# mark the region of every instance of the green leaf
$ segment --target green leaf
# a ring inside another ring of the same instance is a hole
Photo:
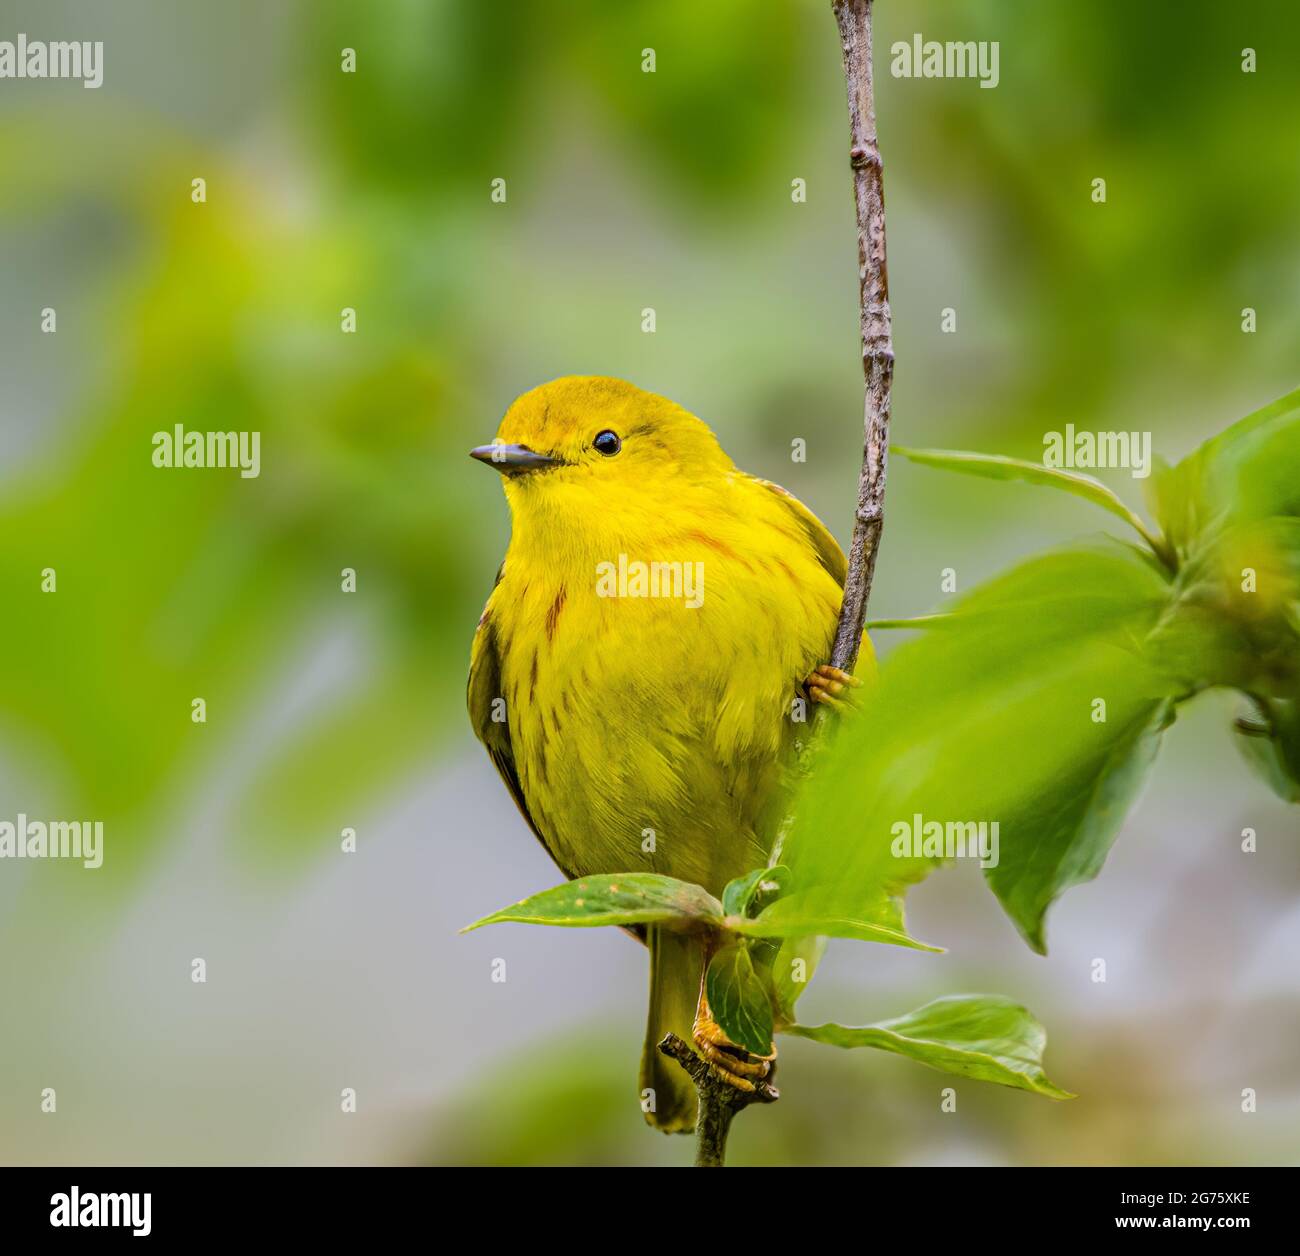
[[[1045,916],[1049,907],[1068,887],[1095,879],[1157,755],[1162,732],[1171,718],[1171,703],[1149,702],[1129,711],[1117,707],[1109,712],[1106,724],[1094,725],[1094,735],[1077,758],[1063,766],[1052,788],[1028,795],[1012,813],[1015,831],[1023,840],[1002,843],[997,866],[985,870],[988,883],[1030,946],[1040,953],[1046,953]]]
[[[759,914],[779,898],[789,892],[791,880],[790,869],[781,863],[768,868],[746,904],[746,913],[751,916]]]
[[[1236,722],[1237,744],[1248,763],[1278,797],[1289,803],[1300,803],[1300,698],[1268,699],[1257,697],[1253,701],[1257,714],[1255,718],[1240,719]]]
[[[1300,389],[1295,390],[1244,418],[1202,446],[1186,461],[1195,464],[1196,472],[1188,475],[1199,486],[1208,510],[1201,513],[1212,518],[1215,512],[1222,512],[1230,521],[1300,515]]]
[[[824,953],[828,940],[826,936],[797,936],[781,939],[779,948],[770,965],[771,981],[776,1009],[787,1022],[794,1020],[795,1005],[810,983]]]
[[[1147,498],[1168,539],[1179,551],[1190,552],[1224,526],[1249,520],[1300,515],[1300,388],[1245,417],[1208,441],[1172,467],[1157,462],[1147,486]]]
[[[1027,562],[962,598],[942,629],[914,635],[893,649],[853,717],[833,728],[808,780],[801,785],[782,855],[797,888],[751,922],[752,931],[786,937],[801,930],[907,944],[900,916],[885,913],[887,904],[950,857],[947,836],[983,824],[989,839],[998,825],[997,865],[986,867],[996,893],[1030,944],[1042,950],[1044,911],[1066,887],[1095,874],[1142,772],[1123,772],[1130,755],[1141,768],[1155,746],[1141,739],[1180,687],[1146,657],[1142,645],[1172,600],[1171,582],[1144,559],[1111,543],[1104,547],[1051,553]],[[916,840],[937,824],[944,840],[934,848]],[[836,921],[869,922],[872,931],[835,927]],[[1098,697],[1106,701],[1105,722],[1096,721]]]
[[[1015,458],[960,451],[932,450],[917,450],[891,445],[890,450],[920,464],[997,480],[1019,480],[1037,485],[1051,487],[1085,499],[1123,520],[1138,532],[1156,555],[1172,569],[1175,564],[1170,548],[1163,538],[1149,529],[1143,520],[1110,489],[1093,477]]]
[[[745,909],[766,872],[766,868],[759,868],[730,881],[724,889],[722,900],[724,913],[729,916],[745,915]]]
[[[644,873],[590,875],[541,892],[483,918],[461,930],[467,932],[492,923],[513,922],[569,927],[621,926],[642,923],[653,923],[682,928],[704,925],[722,926],[722,905],[702,887],[667,876]]]
[[[1240,449],[1252,440],[1285,429],[1300,419],[1300,388],[1296,388],[1241,419],[1205,443],[1202,448],[1213,460]]]
[[[914,630],[941,627],[953,619],[953,615],[941,613],[904,618],[880,619],[868,619],[864,626],[869,629]]]
[[[862,904],[852,911],[846,911],[841,899],[827,893],[814,891],[789,895],[774,902],[753,919],[728,922],[728,927],[737,933],[750,937],[783,938],[809,936],[839,937],[897,945],[909,948],[938,953],[944,949],[914,939],[907,933],[904,922],[902,899],[896,896],[881,897],[873,904]]]
[[[904,1016],[861,1027],[826,1024],[813,1027],[792,1025],[782,1032],[845,1048],[872,1047],[906,1056],[941,1071],[1026,1090],[1058,1100],[1075,1096],[1053,1084],[1044,1074],[1042,1059],[1047,1037],[1042,1025],[1023,1007],[1000,995],[956,995],[937,999]]]
[[[727,916],[746,916],[752,907],[764,899],[780,893],[788,880],[789,868],[779,866],[759,868],[732,880],[724,889],[722,901],[724,911]]]
[[[1158,456],[1153,459],[1152,473],[1145,482],[1144,492],[1149,508],[1161,527],[1163,534],[1176,551],[1186,553],[1195,537],[1200,533],[1204,525],[1203,514],[1208,509],[1204,499],[1203,468],[1194,456],[1172,466]]]
[[[716,1021],[731,1041],[756,1055],[768,1055],[772,1048],[773,1017],[771,1003],[766,988],[754,968],[747,945],[742,943],[725,947],[713,956],[706,974],[706,990],[709,1006]]]
[[[1202,537],[1184,562],[1175,585],[1175,598],[1144,644],[1144,651],[1190,695],[1213,686],[1228,686],[1249,694],[1286,696],[1295,691],[1300,674],[1300,518],[1272,517],[1225,524]]]

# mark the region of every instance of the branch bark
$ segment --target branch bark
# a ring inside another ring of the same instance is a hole
[[[857,225],[861,354],[864,377],[864,443],[843,597],[829,662],[844,671],[853,671],[861,641],[883,527],[894,358],[888,288],[882,162],[878,145],[875,110],[872,47],[873,0],[831,0],[840,38],[850,125],[850,155]],[[806,777],[814,761],[824,709],[818,707],[798,759],[797,774]],[[771,866],[781,862],[785,840],[794,818],[788,811],[779,828],[768,859]]]
[[[695,1083],[699,1098],[696,1132],[696,1154],[695,1167],[724,1167],[726,1144],[731,1123],[737,1113],[753,1103],[773,1103],[779,1098],[779,1092],[765,1080],[757,1081],[753,1092],[744,1092],[716,1078],[706,1062],[680,1037],[670,1032],[657,1046],[661,1053],[677,1061]]]
[[[853,173],[858,242],[861,347],[864,376],[864,448],[842,606],[830,662],[836,667],[852,671],[860,644],[883,527],[892,384],[894,363],[888,290],[882,162],[878,146],[873,87],[872,40],[873,0],[832,0],[842,48],[850,124],[850,163]]]

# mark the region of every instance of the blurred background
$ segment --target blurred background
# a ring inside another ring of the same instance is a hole
[[[647,981],[643,951],[616,931],[457,928],[558,878],[471,736],[463,706],[469,642],[509,534],[498,478],[467,458],[519,392],[562,373],[611,373],[672,397],[709,421],[741,466],[791,488],[846,541],[862,438],[855,244],[838,39],[824,0],[589,0],[501,5],[455,0],[172,3],[0,0],[0,39],[104,40],[104,85],[0,80],[0,815],[103,820],[105,866],[0,861],[0,1160],[6,1163],[689,1163],[692,1145],[645,1129],[634,1088]],[[880,2],[875,38],[896,350],[895,438],[1037,458],[1047,429],[1148,429],[1167,458],[1300,383],[1294,303],[1300,287],[1300,10],[1267,2]],[[805,1020],[878,1020],[949,992],[991,990],[1024,1000],[1049,1028],[1049,1074],[1081,1097],[1067,1104],[963,1082],[955,1115],[939,1112],[944,1076],[895,1057],[781,1041],[781,1104],[738,1121],[730,1152],[736,1164],[1294,1163],[1300,1109],[1297,818],[1259,786],[1230,744],[1231,702],[1212,693],[1184,712],[1099,881],[1071,892],[1049,917],[1049,957],[1031,955],[970,866],[936,874],[909,897],[912,932],[951,948],[945,956],[837,942],[800,1009]],[[899,617],[943,608],[943,568],[966,590],[1014,559],[1097,528],[1099,515],[1063,496],[945,475],[895,462],[872,614]],[[890,77],[889,44],[923,37],[1000,41],[1000,84]],[[262,474],[153,468],[151,437],[174,426],[262,433]],[[1141,483],[1101,472],[1133,506]]]

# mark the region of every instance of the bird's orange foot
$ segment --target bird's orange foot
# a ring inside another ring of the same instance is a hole
[[[844,670],[825,664],[816,668],[805,681],[811,700],[837,710],[851,710],[854,706],[852,691],[861,687],[862,681]]]
[[[755,1092],[755,1081],[761,1081],[769,1075],[776,1057],[775,1045],[770,1055],[763,1056],[754,1055],[731,1041],[717,1023],[702,1012],[696,1016],[692,1031],[694,1044],[715,1077],[739,1090],[749,1093]]]

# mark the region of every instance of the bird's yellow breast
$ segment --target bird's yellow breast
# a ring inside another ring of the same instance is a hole
[[[682,485],[672,501],[657,502],[642,494],[625,501],[546,498],[515,505],[515,528],[501,577],[488,605],[500,655],[500,683],[513,755],[527,811],[559,863],[572,874],[647,869],[697,881],[718,891],[726,880],[762,862],[768,840],[767,820],[786,750],[800,729],[800,682],[828,654],[842,592],[800,517],[773,487],[732,470],[709,485]]]

